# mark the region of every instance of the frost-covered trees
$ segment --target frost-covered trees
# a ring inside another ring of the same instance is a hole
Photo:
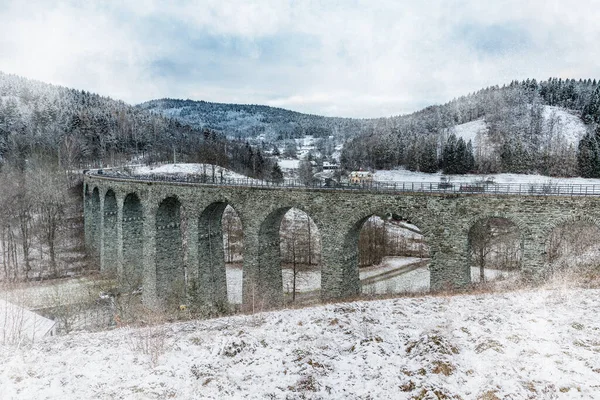
[[[466,144],[463,138],[456,138],[456,136],[453,132],[448,138],[443,148],[440,164],[444,173],[447,174],[464,174],[473,171],[475,167],[475,163],[473,154],[471,140]]]
[[[310,185],[313,181],[314,174],[313,173],[313,168],[311,162],[307,160],[303,160],[299,162],[298,173],[298,178],[302,184],[306,185]]]
[[[15,165],[30,159],[36,154],[42,154],[64,169],[73,169],[120,164],[131,160],[151,162],[173,160],[175,155],[178,161],[211,163],[223,166],[254,177],[262,178],[270,172],[270,162],[260,150],[242,141],[232,141],[226,138],[225,133],[204,127],[197,129],[184,124],[172,118],[138,108],[92,93],[65,88],[0,73],[0,156],[3,161],[9,161]]]
[[[600,123],[600,85],[594,91],[591,96],[588,103],[585,106],[582,111],[582,119],[587,123]]]
[[[76,199],[80,198],[80,189],[76,193],[72,193],[72,183],[66,173],[58,169],[56,165],[41,158],[29,160],[25,169],[6,163],[0,173],[0,184],[3,189],[0,196],[0,261],[4,274],[0,275],[0,279],[7,280],[27,279],[62,275],[64,271],[61,260],[71,249],[66,247],[76,244],[77,237],[68,236],[78,232],[77,220],[68,216],[82,211],[75,211],[77,206]]]
[[[600,134],[600,127],[598,127],[595,134],[589,132],[580,140],[577,152],[577,158],[579,174],[583,177],[588,178],[596,178],[600,177],[600,148],[599,144]]]
[[[341,157],[342,167],[353,170],[358,167],[384,169],[403,166],[411,170],[428,170],[421,156],[432,153],[425,151],[425,144],[437,141],[437,153],[440,158],[440,164],[444,164],[443,153],[449,130],[456,125],[484,118],[488,131],[483,138],[479,135],[475,165],[465,170],[485,173],[504,172],[522,172],[569,176],[577,173],[576,162],[576,148],[570,146],[555,118],[548,127],[547,105],[567,108],[577,113],[583,112],[583,118],[592,123],[600,102],[600,88],[595,80],[564,80],[552,78],[541,82],[531,79],[520,82],[516,81],[502,87],[493,86],[454,100],[444,105],[428,107],[413,114],[389,118],[384,124],[379,120],[366,121],[362,133],[345,144]],[[469,147],[466,140],[464,146]]]

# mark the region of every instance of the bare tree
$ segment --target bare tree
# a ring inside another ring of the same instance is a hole
[[[489,218],[475,223],[469,232],[469,244],[472,260],[475,265],[479,267],[480,277],[480,282],[485,282],[485,268],[492,266],[497,269],[511,269],[519,266],[521,254],[521,246],[518,229],[514,223],[504,218]]]

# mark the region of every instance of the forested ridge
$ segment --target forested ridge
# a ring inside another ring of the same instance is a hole
[[[346,143],[342,155],[342,163],[351,168],[391,169],[400,166],[413,170],[427,172],[451,169],[450,173],[463,173],[467,172],[490,173],[506,172],[517,173],[536,173],[559,176],[573,176],[582,174],[582,163],[577,139],[570,138],[569,128],[561,129],[562,117],[558,111],[571,113],[581,119],[586,125],[589,137],[594,138],[598,135],[597,126],[600,121],[600,89],[597,80],[551,79],[539,83],[535,80],[515,81],[502,87],[494,86],[453,100],[443,105],[428,107],[410,115],[378,120],[369,132],[364,133]],[[460,155],[469,144],[453,136],[454,130],[458,125],[482,119],[488,131],[479,137],[478,149],[472,153],[474,163],[467,162],[471,155]],[[454,157],[460,160],[463,167],[447,164],[448,152],[458,154]],[[600,161],[600,153],[596,152],[590,157]]]
[[[141,104],[138,108],[174,118],[198,128],[210,128],[231,137],[244,138],[258,138],[263,141],[283,141],[308,135],[319,137],[332,136],[345,146],[340,160],[346,169],[389,169],[402,166],[412,170],[427,172],[442,170],[449,173],[479,172],[484,173],[508,172],[521,173],[537,173],[562,176],[589,175],[590,169],[600,176],[600,152],[594,131],[600,120],[600,94],[598,81],[590,79],[569,79],[551,78],[540,82],[533,79],[514,81],[504,86],[492,86],[453,100],[445,104],[431,106],[412,114],[372,119],[357,119],[316,116],[267,106],[213,103],[202,101],[167,99],[155,100]],[[568,126],[561,130],[562,114],[554,110],[571,113],[585,123],[590,135],[585,142],[590,150],[581,156],[578,144],[579,138],[571,138]],[[453,135],[455,126],[478,120],[483,120],[488,131],[479,138],[478,146]],[[597,167],[584,166],[594,161]]]
[[[366,120],[348,118],[328,117],[302,113],[280,108],[261,105],[216,103],[204,101],[185,100],[165,98],[146,102],[137,106],[138,108],[151,111],[162,115],[169,116],[198,129],[210,128],[225,133],[228,137],[239,138],[255,138],[259,136],[268,141],[272,141],[299,138],[309,135],[319,138],[331,135],[347,138],[362,132]]]
[[[389,169],[402,166],[412,170],[431,172],[439,170],[449,173],[479,172],[484,173],[509,172],[569,176],[600,176],[600,134],[597,130],[600,120],[600,89],[597,81],[552,78],[539,82],[534,79],[486,88],[443,104],[431,106],[412,114],[373,119],[340,118],[311,115],[269,106],[213,103],[202,101],[168,99],[154,100],[135,106],[95,94],[0,73],[0,155],[3,161],[23,162],[35,155],[48,157],[64,168],[118,164],[135,160],[151,162],[171,160],[215,163],[255,177],[272,177],[274,163],[264,152],[272,148],[264,143],[286,143],[295,138],[311,135],[317,138],[335,138],[336,143],[345,142],[340,162],[347,169]],[[587,134],[573,140],[566,128],[561,130],[561,115],[552,110],[571,113],[585,124]],[[470,143],[454,133],[461,124],[479,120],[483,122],[487,132],[478,136],[477,143]],[[247,141],[254,144],[262,142],[262,146],[253,147]]]
[[[44,83],[0,72],[0,156],[3,162],[22,166],[28,160],[42,158],[64,169],[124,164],[131,161],[148,162],[174,160],[192,162],[204,162],[218,164],[251,176],[266,177],[271,173],[272,163],[262,152],[243,141],[230,141],[223,134],[209,129],[196,129],[177,120],[139,109],[128,104],[92,93]]]

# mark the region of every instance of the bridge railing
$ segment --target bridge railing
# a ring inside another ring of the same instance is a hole
[[[218,176],[213,177],[208,175],[165,175],[161,174],[129,175],[111,171],[91,171],[86,173],[93,176],[117,179],[151,182],[171,182],[204,185],[215,185],[249,187],[282,188],[304,188],[328,190],[359,191],[397,193],[408,192],[469,194],[501,194],[547,196],[600,196],[600,185],[590,184],[514,183],[478,183],[416,182],[389,182],[375,181],[356,184],[345,182],[340,183],[332,181],[314,181],[308,184],[296,179],[285,179],[281,181],[264,180],[249,178],[229,178]]]

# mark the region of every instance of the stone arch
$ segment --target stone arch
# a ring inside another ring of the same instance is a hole
[[[466,226],[467,232],[472,228],[474,224],[483,220],[494,218],[496,218],[508,220],[516,226],[521,234],[525,237],[531,233],[531,230],[528,224],[523,221],[522,219],[517,216],[508,214],[500,213],[489,213],[491,214],[477,215],[468,219]]]
[[[552,264],[550,250],[552,237],[555,231],[566,226],[575,224],[592,226],[596,228],[597,233],[600,233],[600,219],[586,214],[580,213],[556,219],[546,227],[543,234],[544,242],[544,271],[541,271],[545,274],[554,272],[557,266]],[[586,235],[576,242],[580,245],[588,241],[588,246],[590,241],[596,242],[597,236],[586,231]],[[567,263],[571,267],[576,264]],[[578,249],[577,252],[581,251],[583,249]]]
[[[528,241],[531,235],[530,227],[519,218],[513,215],[509,215],[501,213],[494,213],[492,214],[478,215],[468,220],[466,234],[466,241],[464,251],[466,261],[465,270],[465,275],[468,276],[469,282],[473,282],[472,277],[471,269],[474,265],[473,264],[471,251],[472,251],[474,236],[475,232],[473,231],[477,224],[493,219],[509,221],[508,222],[515,227],[518,233],[518,260],[516,261],[518,270],[522,271],[526,255],[525,253],[526,247],[530,246],[533,247]]]
[[[289,206],[281,207],[269,213],[260,224],[258,242],[259,246],[258,257],[258,269],[255,284],[256,288],[250,292],[259,293],[265,306],[281,306],[283,303],[283,281],[281,259],[281,250],[280,246],[281,242],[280,233],[281,224],[284,217],[292,208],[299,210],[306,214],[320,230],[312,216],[301,207],[295,205]]]
[[[144,220],[144,212],[142,203],[137,193],[130,193],[125,196],[123,203],[122,228],[122,246],[123,262],[122,283],[127,289],[132,290],[136,289],[142,284],[143,272],[143,256],[144,234],[143,230]]]
[[[113,273],[117,272],[118,254],[118,233],[117,220],[118,208],[116,195],[114,189],[108,189],[104,196],[104,208],[103,212],[104,216],[103,234],[102,272]]]
[[[344,256],[342,274],[341,280],[347,288],[346,293],[360,294],[362,290],[360,279],[359,260],[359,241],[361,232],[366,222],[373,217],[378,217],[384,220],[394,219],[408,222],[418,227],[423,240],[430,246],[429,253],[433,252],[431,246],[434,242],[431,238],[431,232],[427,224],[424,223],[422,219],[415,215],[411,215],[401,212],[395,212],[392,206],[385,210],[379,209],[375,209],[370,212],[361,214],[349,228],[347,228],[343,241],[343,252]]]
[[[583,214],[575,214],[567,217],[563,217],[555,220],[550,224],[546,228],[543,233],[545,248],[548,244],[548,241],[551,234],[555,229],[567,224],[576,223],[584,223],[594,225],[600,229],[600,219],[594,217],[589,215]]]
[[[181,228],[181,212],[182,204],[180,200],[177,196],[170,196],[165,198],[160,202],[156,211],[155,230],[155,241],[156,245],[155,258],[156,286],[156,296],[162,304],[171,307],[185,303],[186,288],[184,264],[183,259],[183,244]]]

